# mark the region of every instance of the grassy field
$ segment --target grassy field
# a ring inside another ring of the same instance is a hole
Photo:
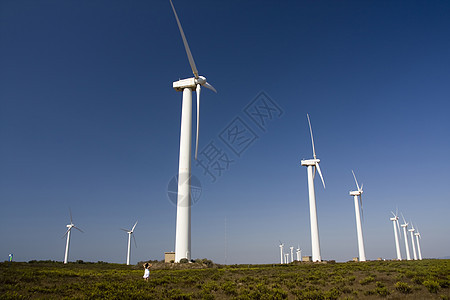
[[[142,280],[143,270],[141,265],[131,266],[103,263],[71,263],[64,265],[58,262],[0,263],[0,299],[62,299],[184,299],[374,299],[378,298],[393,299],[450,299],[450,260],[424,260],[422,261],[378,261],[359,263],[354,262],[318,264],[307,263],[283,265],[243,265],[223,266],[200,264],[154,264],[149,281]]]

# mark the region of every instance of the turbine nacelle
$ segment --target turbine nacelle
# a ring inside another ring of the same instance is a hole
[[[181,79],[175,82],[173,82],[173,88],[177,91],[183,91],[184,88],[188,88],[195,89],[197,85],[197,79],[195,78],[188,78],[186,79]]]
[[[359,191],[351,191],[348,193],[352,196],[359,196],[364,192],[361,190]]]
[[[301,165],[304,166],[316,166],[316,164],[320,163],[320,159],[310,159],[306,160],[301,160]]]

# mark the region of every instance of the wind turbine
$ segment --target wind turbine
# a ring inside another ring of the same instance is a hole
[[[399,241],[398,234],[402,235],[401,234],[399,224],[399,222],[398,213],[394,214],[391,210],[391,212],[393,216],[394,217],[390,218],[390,221],[393,221],[393,225],[395,241],[396,246],[397,260],[402,260],[401,255]],[[397,230],[398,228],[398,232],[397,234]]]
[[[298,245],[298,248],[296,250],[297,261],[301,262],[301,253],[302,251],[299,247]]]
[[[319,165],[320,160],[316,158],[313,136],[310,119],[308,113],[307,116],[311,137],[312,146],[313,154],[313,159],[306,160],[302,160],[301,163],[302,166],[307,166],[308,183],[309,197],[310,215],[311,231],[312,253],[312,259],[314,262],[321,261],[320,247],[317,215],[314,185],[315,172],[317,170],[322,181],[324,187],[325,189],[325,184]]]
[[[70,239],[71,231],[73,227],[81,232],[83,232],[80,228],[76,227],[73,223],[71,210],[69,208],[70,218],[70,224],[66,225],[67,229],[68,228],[62,238],[64,238],[67,234],[66,246],[65,251],[64,264],[67,264],[68,262],[69,251]]]
[[[137,220],[136,222],[132,228],[133,229],[129,230],[121,228],[123,231],[127,232],[128,236],[128,240],[127,255],[127,265],[130,265],[130,261],[131,247],[131,237],[133,237],[134,242],[136,249],[137,247],[137,246],[135,238],[133,234],[134,232],[134,230],[138,222]]]
[[[283,263],[283,250],[284,244],[280,242],[280,246],[279,244],[280,249],[281,263],[282,265]]]
[[[417,231],[414,235],[416,236],[416,238],[418,249],[419,260],[422,260],[421,249],[419,239],[421,239],[421,236],[419,231],[417,227]]]
[[[197,160],[199,128],[200,97],[201,85],[215,92],[215,88],[207,82],[205,77],[199,75],[191,52],[186,38],[174,6],[171,0],[170,1],[171,6],[176,19],[181,36],[194,77],[173,82],[173,88],[177,91],[183,91],[182,106],[180,144],[179,161],[178,188],[177,205],[176,235],[175,244],[175,262],[179,262],[182,258],[191,259],[191,199],[190,195],[191,159],[192,127],[192,93],[195,89],[197,97],[197,122],[196,141],[195,158]]]
[[[363,192],[363,184],[360,188],[359,186],[356,177],[352,169],[352,173],[357,187],[357,191],[350,191],[350,195],[353,196],[354,200],[355,212],[356,217],[357,233],[358,243],[359,257],[359,261],[366,261],[364,245],[362,229],[360,211],[361,208],[361,215],[363,211],[362,206],[362,200],[361,195]],[[358,197],[359,199],[359,204],[358,201]],[[361,207],[359,205],[360,203]]]
[[[292,245],[290,248],[291,262],[293,262],[294,261],[293,254],[294,247]]]
[[[414,237],[414,233],[415,229],[414,228],[413,223],[411,223],[412,227],[412,228],[407,231],[409,231],[411,235],[411,239],[413,251],[413,254],[414,260],[417,260],[417,256],[415,244]]]
[[[285,254],[285,263],[288,264],[289,262],[289,253],[285,253],[284,256]]]
[[[411,260],[409,248],[408,241],[407,232],[407,228],[408,224],[405,219],[402,213],[403,222],[405,222],[400,226],[403,228],[405,240],[405,246],[406,250],[407,260]]]

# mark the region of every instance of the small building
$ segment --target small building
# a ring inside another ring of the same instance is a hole
[[[312,256],[302,256],[302,262],[311,262],[312,260]]]
[[[352,261],[357,262],[359,261],[359,258],[357,257],[353,257]]]
[[[163,253],[165,254],[165,263],[170,263],[175,261],[175,252],[167,252]]]
[[[380,256],[379,258],[378,256],[377,261],[383,261],[383,260]]]

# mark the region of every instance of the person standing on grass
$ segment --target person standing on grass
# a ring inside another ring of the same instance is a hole
[[[150,269],[151,265],[152,264],[146,263],[142,266],[144,266],[144,270],[145,269],[143,278],[144,278],[147,282],[150,274]]]

